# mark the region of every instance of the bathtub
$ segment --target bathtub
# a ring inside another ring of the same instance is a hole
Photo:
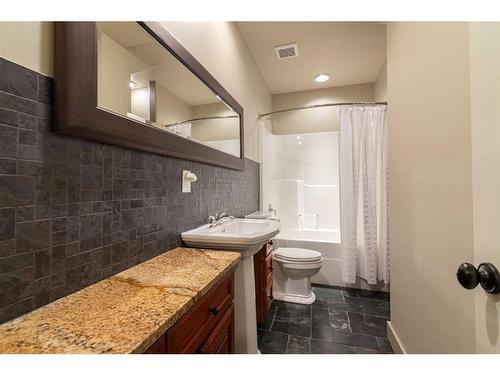
[[[341,262],[340,233],[338,230],[316,229],[282,229],[274,241],[274,249],[281,247],[290,247],[310,249],[320,252],[323,258],[323,265],[319,273],[310,279],[314,283],[335,286],[343,286],[344,284],[341,279]]]

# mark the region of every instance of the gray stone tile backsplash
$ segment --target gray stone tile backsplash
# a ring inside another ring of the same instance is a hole
[[[102,144],[56,134],[51,131],[52,79],[0,58],[0,322],[4,322],[181,245],[180,232],[204,224],[209,215],[218,210],[226,210],[237,217],[259,209],[259,164],[245,159],[245,170],[241,172],[120,147]],[[181,193],[181,172],[184,168],[191,170],[198,176],[198,181],[192,185],[192,194]]]

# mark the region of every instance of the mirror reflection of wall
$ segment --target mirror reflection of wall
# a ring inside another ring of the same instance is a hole
[[[211,146],[233,155],[239,155],[240,150],[239,135],[239,116],[235,116],[235,112],[223,102],[220,101],[216,103],[201,105],[193,107],[193,118],[203,119],[192,123],[192,127],[193,137]],[[217,117],[211,120],[210,117]]]
[[[234,111],[179,61],[145,31],[141,26],[134,22],[98,22],[98,106],[134,120],[147,126],[152,126],[207,145],[240,158],[240,116]]]

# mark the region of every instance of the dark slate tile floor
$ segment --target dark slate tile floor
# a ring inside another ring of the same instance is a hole
[[[258,326],[258,342],[259,350],[264,354],[388,354],[393,352],[386,335],[386,323],[390,318],[390,297],[388,292],[374,292],[349,288],[331,287],[315,285],[313,289],[317,298],[313,305],[303,305],[278,301],[274,301],[265,322]]]

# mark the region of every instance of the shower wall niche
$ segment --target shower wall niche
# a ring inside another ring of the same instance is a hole
[[[271,204],[277,211],[284,229],[296,229],[330,231],[338,232],[340,227],[338,142],[338,131],[278,135],[272,134],[273,120],[267,120],[263,123],[262,152],[262,202],[264,210]]]

